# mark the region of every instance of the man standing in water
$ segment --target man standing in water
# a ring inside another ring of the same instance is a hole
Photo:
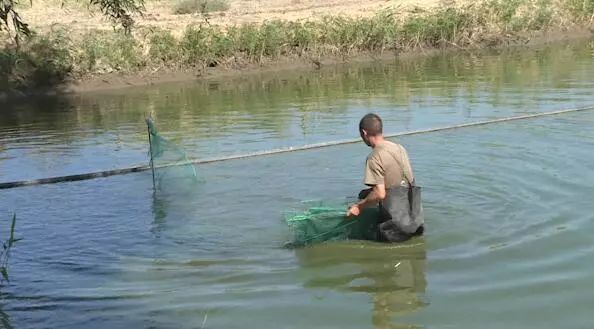
[[[422,235],[424,230],[422,213],[418,216],[412,216],[407,209],[395,209],[394,205],[398,205],[397,199],[399,194],[397,188],[404,189],[410,203],[411,190],[414,183],[413,171],[406,151],[403,146],[384,139],[382,121],[378,115],[371,113],[366,115],[360,120],[359,127],[360,136],[363,140],[372,150],[366,161],[364,184],[372,188],[364,190],[359,194],[360,201],[350,207],[347,213],[348,217],[359,215],[362,209],[379,203],[380,211],[380,220],[378,240],[392,242],[403,242],[416,235]],[[391,207],[384,207],[384,204],[391,201]],[[408,204],[403,206],[408,209]]]

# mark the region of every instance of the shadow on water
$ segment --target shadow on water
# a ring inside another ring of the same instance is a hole
[[[413,314],[426,305],[424,296],[427,285],[426,278],[426,247],[424,238],[415,238],[409,242],[402,244],[384,244],[369,242],[351,242],[323,244],[295,250],[295,254],[302,269],[312,273],[312,277],[305,280],[304,287],[312,289],[328,289],[344,292],[366,293],[370,296],[372,304],[371,319],[374,328],[410,328],[409,325],[399,324],[397,318]]]

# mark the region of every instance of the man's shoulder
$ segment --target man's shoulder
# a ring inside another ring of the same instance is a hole
[[[374,151],[378,153],[379,154],[388,152],[389,153],[399,152],[402,148],[403,150],[405,148],[400,144],[391,141],[385,140],[380,146],[375,148]]]
[[[366,159],[367,164],[374,163],[381,163],[383,155],[386,154],[385,150],[380,149],[382,148],[374,147],[368,155]]]
[[[374,162],[383,163],[385,159],[389,159],[393,157],[393,153],[394,154],[399,152],[399,144],[394,143],[389,141],[384,141],[383,143],[374,147],[367,157],[367,162]]]

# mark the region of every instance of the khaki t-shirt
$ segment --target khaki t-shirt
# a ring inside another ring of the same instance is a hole
[[[411,183],[414,181],[414,178],[408,155],[404,147],[398,144],[389,141],[385,141],[375,146],[367,158],[365,171],[364,184],[372,186],[380,184],[384,184],[386,188],[401,185],[405,186],[408,185],[407,180],[402,176],[403,170],[406,176]]]

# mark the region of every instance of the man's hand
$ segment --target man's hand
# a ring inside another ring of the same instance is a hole
[[[356,205],[352,205],[348,210],[346,216],[348,217],[359,216],[360,214],[360,209],[358,204],[354,204]]]
[[[349,209],[346,214],[347,217],[358,216],[360,215],[361,210],[369,206],[377,203],[383,201],[386,196],[386,193],[384,184],[378,184],[373,187],[366,195],[364,199],[353,205]]]

